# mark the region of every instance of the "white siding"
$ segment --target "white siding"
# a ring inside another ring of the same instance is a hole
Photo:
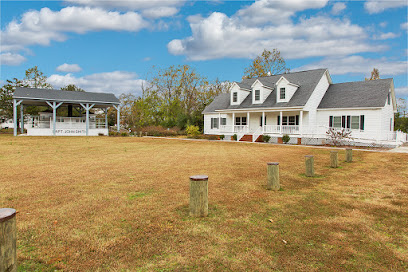
[[[385,105],[383,109],[382,108],[381,121],[381,129],[384,131],[393,131],[394,129],[394,112],[391,93],[390,94],[391,101],[389,106],[388,103],[388,97],[386,102],[385,100]],[[391,129],[390,128],[390,121],[392,118]]]
[[[320,80],[316,87],[314,91],[307,102],[304,108],[304,110],[309,112],[308,117],[308,125],[311,127],[315,127],[317,123],[316,122],[316,110],[320,103],[330,84],[328,78],[327,71],[326,71]]]
[[[367,139],[377,139],[381,138],[382,129],[381,122],[382,109],[354,109],[346,110],[348,109],[338,110],[317,110],[317,127],[309,126],[312,131],[315,131],[319,134],[324,134],[327,130],[329,126],[329,116],[357,116],[364,115],[364,132],[360,132],[360,130],[354,130],[355,137],[360,136]],[[353,131],[351,135],[353,138]]]
[[[204,114],[204,134],[218,134],[220,133],[219,129],[211,129],[211,118],[217,118],[221,117],[222,118],[226,118],[226,125],[233,125],[232,120],[230,119],[233,119],[226,114],[222,113],[221,114],[215,113],[211,113],[209,114]],[[221,126],[221,121],[219,121],[219,126]]]

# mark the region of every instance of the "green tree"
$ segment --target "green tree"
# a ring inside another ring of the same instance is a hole
[[[85,90],[84,90],[81,88],[80,88],[73,84],[70,84],[62,88],[61,89],[61,90],[70,91],[85,92]]]
[[[373,68],[373,71],[371,73],[371,77],[369,78],[365,78],[366,81],[373,80],[381,79],[380,78],[380,74],[378,69],[377,68]]]
[[[16,87],[28,87],[28,85],[21,80],[20,80],[16,78],[11,79],[13,80],[8,80],[6,81],[7,83],[1,87],[0,92],[0,116],[4,117],[5,118],[12,118],[13,116],[13,104],[12,97]]]
[[[35,67],[29,69],[25,71],[25,77],[23,80],[25,84],[29,87],[33,88],[37,88],[52,89],[52,85],[46,82],[47,81],[47,77],[40,71],[39,71],[37,66],[33,66]]]
[[[290,71],[290,69],[286,67],[286,63],[278,49],[274,49],[271,51],[265,49],[260,56],[258,56],[253,60],[251,65],[245,69],[243,78],[248,78],[261,77],[279,74],[282,73],[286,73]]]

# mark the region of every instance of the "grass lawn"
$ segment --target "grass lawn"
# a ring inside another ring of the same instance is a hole
[[[398,154],[354,151],[352,163],[344,163],[344,151],[339,152],[340,169],[330,169],[330,150],[288,146],[135,138],[91,137],[16,137],[0,135],[0,207],[11,207],[17,209],[19,271],[178,271],[225,271],[407,271],[408,264],[408,154]],[[205,218],[189,218],[188,213],[189,191],[189,175],[209,174],[209,216]],[[266,162],[280,161],[281,192],[266,191]],[[315,155],[315,178],[304,177],[304,155]]]

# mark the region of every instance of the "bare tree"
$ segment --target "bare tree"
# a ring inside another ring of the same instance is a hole
[[[243,78],[248,78],[268,76],[277,74],[282,73],[286,73],[290,71],[290,69],[286,67],[286,63],[281,55],[279,50],[275,49],[271,51],[264,49],[261,55],[255,58],[250,66],[245,69]]]

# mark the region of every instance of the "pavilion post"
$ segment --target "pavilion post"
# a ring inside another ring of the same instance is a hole
[[[85,109],[86,113],[86,136],[90,135],[89,134],[89,110],[93,108],[92,107],[96,104],[91,104],[91,105],[88,103],[84,104],[80,103],[81,106]]]
[[[22,103],[20,105],[20,109],[21,123],[21,127],[20,125],[21,130],[21,134],[25,133],[24,132],[24,107]]]
[[[18,121],[17,114],[18,116],[17,110],[17,106],[21,104],[22,102],[22,100],[21,100],[17,102],[17,100],[15,99],[13,99],[13,115],[14,129],[13,127],[14,132],[14,136],[17,136],[17,129]]]
[[[54,101],[51,103],[47,101],[45,101],[53,110],[53,134],[55,137],[56,133],[56,114],[57,108],[61,106],[63,102],[58,103]]]

